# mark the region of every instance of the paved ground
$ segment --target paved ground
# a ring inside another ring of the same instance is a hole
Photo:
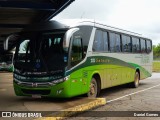
[[[100,97],[106,98],[106,99],[108,103],[107,104],[103,106],[93,110],[90,112],[85,112],[70,118],[68,119],[75,120],[85,120],[83,119],[89,120],[87,119],[93,120],[97,119],[104,120],[121,120],[119,119],[126,120],[150,120],[150,119],[154,120],[159,120],[160,118],[160,117],[154,118],[156,117],[138,117],[140,118],[134,117],[106,117],[107,112],[101,112],[104,111],[160,111],[160,74],[158,73],[154,73],[152,77],[141,81],[140,83],[140,87],[136,89],[132,88],[130,88],[127,86],[122,86],[106,89],[101,92],[101,96]],[[74,106],[88,102],[93,101],[92,99],[88,99],[83,97],[76,97],[71,99],[63,100],[58,100],[46,98],[37,99],[28,97],[19,97],[15,96],[13,89],[12,80],[12,74],[10,73],[0,73],[0,111],[53,111],[57,111],[65,109]],[[115,112],[111,112],[111,116],[112,115],[118,114]],[[118,112],[121,114],[129,114],[126,112],[122,113]],[[98,115],[102,116],[106,116],[104,117],[97,117]],[[94,117],[89,117],[89,116],[93,116]]]
[[[45,114],[45,115],[62,110],[69,108],[86,103],[87,103],[96,99],[89,99],[85,97],[81,97],[81,96],[69,99],[63,99],[45,98],[40,98],[22,97],[17,96],[14,94],[13,85],[13,77],[12,73],[8,73],[2,72],[0,74],[0,111],[48,111],[43,113]],[[5,118],[0,118],[0,119],[4,119]],[[52,112],[47,112],[50,111]],[[15,119],[17,119],[16,117]]]
[[[113,88],[107,89],[102,91],[101,97],[105,97],[106,98],[108,102],[107,104],[103,106],[88,112],[85,112],[80,114],[75,117],[72,117],[69,119],[74,120],[94,120],[98,119],[101,120],[160,120],[160,74],[158,73],[154,73],[152,77],[141,81],[140,84],[139,88],[133,89],[135,88],[129,88],[126,86],[115,87]],[[159,113],[159,117],[134,117],[133,113],[134,114],[135,113],[135,115],[139,113],[145,114],[146,115],[147,113],[151,113],[151,111],[159,111],[154,113]],[[116,116],[117,113],[118,115],[119,116],[124,115],[126,116],[131,113],[126,111],[135,111],[133,112],[131,112],[132,117],[106,117],[107,115],[108,114],[112,116]],[[98,116],[105,116],[103,117],[96,117]],[[116,111],[120,111],[121,112],[116,112]],[[109,113],[107,112],[112,111]]]

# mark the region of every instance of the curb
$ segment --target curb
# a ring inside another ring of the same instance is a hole
[[[49,115],[47,115],[52,117],[44,117],[36,119],[37,120],[61,120],[74,115],[88,110],[104,105],[107,103],[105,98],[98,98],[96,99],[91,102],[90,102],[80,105],[66,109],[60,111]]]

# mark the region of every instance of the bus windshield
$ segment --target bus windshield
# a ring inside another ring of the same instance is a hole
[[[67,52],[63,50],[63,41],[64,33],[62,32],[58,32],[60,33],[35,33],[22,35],[19,41],[21,41],[18,45],[17,47],[15,59],[15,68],[19,69],[19,70],[23,68],[23,71],[26,72],[43,72],[52,73],[58,71],[63,71],[65,67],[67,64]]]

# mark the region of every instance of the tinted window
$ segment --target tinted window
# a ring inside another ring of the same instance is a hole
[[[101,31],[102,30],[97,30],[95,35],[95,39],[93,45],[93,51],[98,52],[108,51],[108,36],[107,32]]]
[[[120,46],[120,35],[115,33],[111,33],[110,31],[109,35],[110,41],[110,51],[113,52],[120,52],[121,51]]]
[[[83,59],[82,46],[82,39],[79,37],[74,36],[72,44],[71,60],[71,64],[72,66],[77,64]]]
[[[26,62],[29,62],[30,60],[27,61],[26,57],[29,57],[30,55],[30,44],[29,46],[30,40],[25,40],[21,43],[20,44],[19,49],[18,54],[19,52],[18,56],[18,60],[21,62],[25,62],[26,59]]]
[[[152,46],[151,41],[148,41],[147,39],[147,53],[151,52]]]
[[[47,32],[43,32],[45,33],[38,32],[38,35],[35,31],[35,33],[29,34],[25,34],[19,38],[22,42],[18,44],[17,44],[15,57],[14,60],[14,65],[18,68],[23,68],[25,72],[25,70],[34,71],[39,71],[43,72],[62,69],[66,66],[65,55],[66,54],[64,50],[63,52],[63,39],[64,33],[59,33]],[[68,58],[68,53],[67,56]],[[23,65],[22,63],[23,61]]]
[[[146,41],[144,39],[140,39],[141,43],[141,52],[144,53],[146,52]]]
[[[41,52],[44,58],[48,60],[47,62],[49,63],[50,61],[52,64],[53,60],[54,59],[57,57],[52,58],[54,57],[50,57],[55,55],[57,54],[61,55],[63,52],[62,44],[63,42],[63,35],[62,37],[59,33],[59,35],[49,34],[44,34],[43,36],[43,40],[41,46]],[[38,52],[38,49],[37,50]]]
[[[77,33],[82,37],[83,49],[83,53],[84,51],[83,57],[85,57],[87,53],[88,45],[90,39],[91,33],[93,28],[88,26],[81,26],[79,27],[80,29]]]
[[[125,52],[131,52],[131,40],[129,36],[123,35],[122,36],[122,51]]]
[[[103,32],[103,36],[104,44],[104,51],[108,51],[108,36],[107,32]]]
[[[104,47],[103,38],[103,32],[99,30],[96,30],[95,39],[94,40],[93,47],[93,51],[97,52],[102,51],[104,51]]]
[[[137,53],[141,52],[140,51],[140,43],[138,38],[132,37],[132,52]]]
[[[28,45],[29,45],[29,41],[31,40],[24,40],[20,45],[19,49],[19,53],[26,53]]]

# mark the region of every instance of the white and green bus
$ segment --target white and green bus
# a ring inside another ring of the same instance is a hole
[[[24,30],[20,33],[17,39],[16,53],[14,59],[14,88],[16,95],[21,96],[41,96],[63,98],[67,98],[80,95],[85,94],[89,97],[97,97],[102,89],[124,84],[130,83],[133,87],[139,87],[139,80],[144,79],[152,75],[152,42],[151,40],[136,33],[131,32],[113,27],[98,23],[94,21],[83,21],[83,20],[74,25],[72,21],[72,25],[63,23],[62,22],[52,21],[41,24],[42,23],[32,25]]]

